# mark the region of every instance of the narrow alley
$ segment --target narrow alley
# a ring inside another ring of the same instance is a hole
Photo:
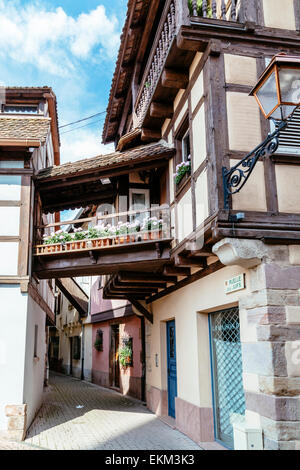
[[[27,434],[26,444],[52,450],[176,450],[200,450],[199,446],[183,434],[164,423],[138,401],[121,396],[119,393],[65,376],[51,374],[49,391],[45,392],[43,405]]]

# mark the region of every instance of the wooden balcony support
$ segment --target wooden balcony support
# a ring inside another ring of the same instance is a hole
[[[157,141],[161,139],[161,131],[157,130],[143,128],[142,130],[141,137],[142,142],[148,143]]]
[[[73,306],[79,313],[80,315],[84,317],[88,315],[88,297],[75,280],[71,278],[65,279],[56,279],[56,284],[57,286]]]
[[[167,88],[180,89],[185,89],[187,86],[189,82],[189,77],[188,73],[185,73],[181,71],[169,69],[165,69],[162,74],[162,86]]]
[[[205,257],[185,257],[181,255],[176,255],[174,259],[175,263],[176,266],[181,267],[200,267],[205,268],[207,265],[207,261]]]
[[[154,118],[161,118],[165,119],[168,118],[172,118],[174,111],[174,110],[173,106],[169,104],[156,102],[152,102],[150,108],[150,116]]]

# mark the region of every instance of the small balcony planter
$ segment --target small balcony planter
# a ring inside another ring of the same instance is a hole
[[[192,162],[188,161],[187,162],[183,162],[177,165],[176,168],[176,172],[174,176],[177,189],[181,187],[191,174],[191,163]]]

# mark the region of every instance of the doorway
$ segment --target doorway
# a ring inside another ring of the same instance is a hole
[[[213,390],[214,408],[215,434],[216,440],[232,449],[234,445],[233,439],[232,414],[245,415],[245,401],[242,374],[242,354],[240,336],[239,307],[216,312],[210,315],[210,337],[211,351]]]
[[[120,376],[119,353],[119,324],[111,326],[111,336],[110,359],[110,386],[113,388],[120,388]]]
[[[167,373],[168,395],[168,412],[169,416],[175,418],[175,398],[177,395],[177,376],[176,353],[176,336],[175,319],[174,321],[167,322]]]

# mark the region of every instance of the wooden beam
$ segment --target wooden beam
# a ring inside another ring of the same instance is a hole
[[[161,131],[159,130],[148,129],[146,128],[142,128],[141,137],[142,142],[150,142],[157,141],[161,139]]]
[[[207,263],[206,258],[201,257],[197,258],[198,257],[192,257],[186,258],[182,256],[178,255],[176,255],[174,259],[175,263],[176,266],[183,267],[189,267],[187,266],[193,267],[198,266],[203,268],[207,266]]]
[[[162,74],[162,86],[168,88],[181,89],[185,89],[188,85],[189,81],[189,77],[188,73],[185,73],[181,71],[177,71],[172,69],[165,69]]]
[[[131,303],[146,319],[153,324],[153,314],[148,311],[144,306],[133,297],[129,296],[128,299]]]
[[[166,296],[186,286],[207,276],[223,268],[225,266],[219,261],[210,265],[206,268],[197,272],[185,279],[179,282],[174,286],[170,287],[147,299],[145,303],[149,304]]]
[[[169,277],[157,274],[141,272],[120,272],[118,276],[118,279],[122,282],[139,282],[144,284],[147,283],[162,283],[160,282],[167,283],[171,283],[175,284],[177,282],[177,278],[175,276]]]
[[[164,118],[164,119],[168,118],[172,118],[174,111],[174,110],[173,106],[168,104],[156,102],[152,102],[150,106],[150,116],[154,118]]]
[[[188,268],[183,267],[183,268],[175,266],[170,265],[166,265],[164,268],[163,273],[166,276],[174,275],[177,276],[189,276],[190,274],[190,269]]]

